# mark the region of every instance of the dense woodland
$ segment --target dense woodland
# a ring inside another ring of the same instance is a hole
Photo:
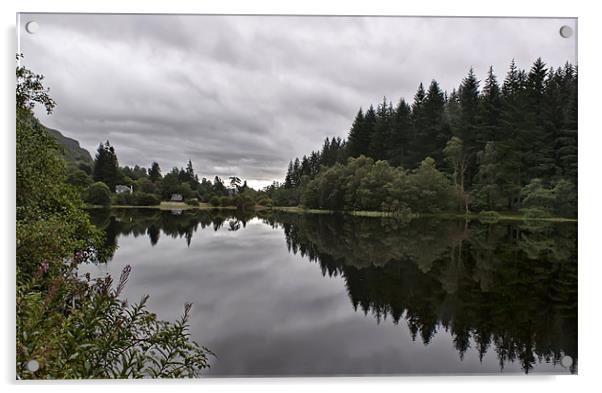
[[[202,202],[218,207],[235,207],[240,210],[252,210],[256,205],[271,206],[271,200],[266,192],[254,190],[248,186],[246,181],[236,176],[232,176],[225,180],[216,175],[212,181],[205,178],[200,180],[194,169],[191,159],[183,168],[174,167],[165,175],[156,161],[148,169],[137,165],[120,167],[115,147],[108,141],[99,145],[94,159],[89,162],[69,160],[67,182],[76,187],[80,192],[85,202],[92,205],[108,206],[112,205],[145,206],[157,206],[163,201],[169,201],[175,194],[180,195],[187,204],[195,206]],[[115,193],[117,185],[130,186],[133,192]]]
[[[548,67],[538,58],[528,71],[519,69],[513,61],[503,81],[499,82],[491,67],[484,81],[479,81],[472,68],[457,88],[448,93],[443,91],[434,79],[426,89],[421,82],[411,104],[402,99],[395,104],[385,99],[378,106],[358,111],[346,139],[327,138],[321,149],[290,162],[284,184],[275,184],[268,190],[276,205],[302,205],[306,207],[339,210],[387,210],[408,209],[419,212],[459,210],[464,211],[518,211],[525,208],[535,215],[553,214],[575,216],[577,205],[577,68],[569,63],[558,69]]]

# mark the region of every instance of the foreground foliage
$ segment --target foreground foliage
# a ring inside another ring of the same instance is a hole
[[[174,323],[160,320],[145,308],[148,296],[130,307],[118,297],[128,278],[130,271],[129,266],[124,270],[117,286],[113,290],[111,277],[93,280],[88,276],[84,279],[77,277],[75,269],[61,276],[50,278],[47,291],[42,289],[47,279],[41,266],[34,279],[18,286],[17,307],[18,311],[17,326],[17,370],[19,378],[48,378],[55,379],[78,378],[122,378],[169,377],[178,378],[199,376],[202,369],[208,366],[208,350],[189,339],[188,320],[191,304],[186,304],[183,316]],[[35,373],[28,370],[28,362],[34,358],[41,366]]]
[[[78,191],[74,186],[67,184],[66,165],[56,144],[31,112],[36,103],[43,103],[50,114],[55,104],[41,84],[42,77],[34,74],[22,67],[17,67],[16,146],[16,219],[17,309],[16,364],[17,378],[128,378],[151,377],[194,377],[208,365],[208,350],[189,340],[188,319],[191,305],[186,305],[182,318],[174,323],[158,320],[156,316],[145,309],[147,296],[138,304],[130,306],[118,297],[130,274],[129,268],[124,271],[117,286],[113,289],[111,277],[93,280],[89,277],[79,277],[77,268],[80,263],[104,261],[115,249],[103,239],[103,234],[90,221],[82,206]],[[96,186],[100,191],[106,197],[106,186],[102,184]]]

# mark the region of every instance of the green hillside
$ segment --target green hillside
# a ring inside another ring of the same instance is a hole
[[[71,162],[80,163],[84,163],[92,165],[93,161],[91,154],[85,149],[81,147],[78,141],[74,139],[64,136],[60,131],[52,129],[45,127],[48,134],[54,138],[59,145],[63,147],[63,154],[66,160]]]

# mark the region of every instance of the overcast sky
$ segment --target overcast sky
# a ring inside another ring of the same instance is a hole
[[[23,65],[44,76],[58,105],[52,115],[37,111],[42,123],[78,140],[93,156],[100,141],[109,140],[115,146],[121,166],[137,164],[148,167],[152,161],[158,161],[164,173],[191,160],[200,177],[239,175],[255,188],[283,178],[289,160],[319,148],[326,136],[345,136],[358,109],[382,102],[383,95],[395,102],[402,98],[411,101],[418,85],[436,79],[446,91],[456,87],[472,65],[480,80],[484,78],[491,64],[501,82],[513,57],[521,68],[528,68],[538,56],[554,68],[568,61],[575,63],[576,38],[564,39],[558,34],[561,25],[577,26],[572,19],[411,18],[373,17],[291,17],[136,15],[22,14],[19,29],[21,53],[25,55]],[[39,30],[34,34],[25,33],[24,25],[31,20],[39,22]]]

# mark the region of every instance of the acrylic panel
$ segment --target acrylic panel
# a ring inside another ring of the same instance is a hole
[[[577,374],[577,19],[569,18],[67,14],[24,13],[17,15],[17,378],[22,379],[314,376],[561,374]]]

